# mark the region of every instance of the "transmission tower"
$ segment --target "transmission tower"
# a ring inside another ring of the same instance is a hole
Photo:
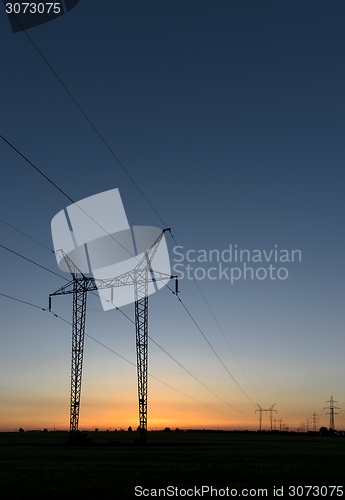
[[[279,421],[279,427],[280,433],[282,431],[283,419],[283,417],[277,421]]]
[[[139,412],[140,440],[145,443],[147,439],[147,407],[148,385],[148,271],[147,267],[143,271],[143,281],[139,284],[135,282],[135,313],[136,335],[137,363],[138,392]]]
[[[270,414],[270,429],[273,430],[273,412],[277,412],[278,411],[272,408],[276,405],[274,403],[270,408],[266,409],[261,408],[259,404],[257,404],[258,408],[259,409],[254,411],[257,412],[259,412],[259,429],[261,432],[262,428],[262,413],[265,412],[265,413],[269,412]]]
[[[69,270],[72,276],[72,281],[68,283],[52,294],[49,295],[49,310],[51,310],[51,297],[54,295],[73,294],[72,331],[72,345],[71,368],[70,411],[70,431],[73,436],[78,429],[82,376],[83,356],[84,349],[86,306],[86,300],[90,285],[90,278],[85,277],[74,264],[70,259],[68,263]],[[76,276],[80,273],[80,277]]]
[[[339,402],[334,400],[333,399],[332,395],[329,401],[326,402],[329,403],[329,407],[325,407],[324,409],[329,409],[329,411],[330,412],[326,413],[330,415],[330,419],[329,428],[330,430],[334,430],[335,428],[334,419],[334,415],[338,415],[338,413],[335,413],[334,410],[339,409],[341,408],[334,406],[334,402],[335,403]]]
[[[73,294],[72,348],[71,377],[70,422],[70,430],[73,435],[78,429],[81,390],[82,370],[84,345],[87,292],[109,288],[134,285],[137,362],[140,441],[145,443],[147,439],[147,404],[148,370],[148,282],[167,280],[177,277],[152,270],[151,264],[164,234],[168,229],[164,229],[133,270],[114,278],[104,279],[97,279],[85,276],[65,253],[63,250],[57,250],[58,255],[64,259],[72,277],[72,280],[49,296],[49,309],[51,309],[51,296]],[[176,294],[178,292],[176,283]]]
[[[313,427],[311,428],[313,428],[313,432],[316,432],[316,425],[318,422],[318,418],[315,412],[312,415],[311,419]]]

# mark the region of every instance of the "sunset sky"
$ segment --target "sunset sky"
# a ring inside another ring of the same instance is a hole
[[[1,56],[1,135],[75,201],[118,187],[131,226],[171,227],[173,236],[166,234],[172,273],[180,275],[180,303],[167,287],[149,297],[149,380],[148,429],[175,428],[258,429],[257,405],[278,410],[274,417],[295,431],[317,414],[319,426],[328,426],[327,403],[332,395],[337,402],[336,428],[345,430],[344,339],[344,259],[345,5],[343,1],[251,0],[132,0],[109,2],[82,0],[71,10],[57,19],[24,32],[13,33],[4,9],[0,12]],[[42,309],[48,307],[48,295],[64,285],[64,280],[1,247],[1,293],[40,307],[34,307],[0,295],[0,430],[69,428],[71,296],[53,298],[52,308],[59,318]],[[137,428],[138,416],[134,314],[134,304],[103,313],[99,298],[89,293],[79,429]],[[52,217],[72,203],[4,141],[0,140],[0,244],[61,275],[55,259],[50,226]],[[269,415],[263,414],[263,428],[269,429]],[[81,111],[85,113],[101,136],[96,133]]]

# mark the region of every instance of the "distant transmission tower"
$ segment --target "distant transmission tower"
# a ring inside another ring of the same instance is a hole
[[[280,433],[282,431],[283,419],[283,417],[277,421],[279,421],[279,427]]]
[[[333,400],[333,396],[331,396],[330,400],[326,402],[329,403],[329,407],[325,407],[324,409],[329,409],[329,411],[330,412],[326,413],[330,415],[330,419],[329,428],[331,430],[335,430],[334,415],[338,415],[339,414],[334,412],[335,409],[341,409],[338,407],[334,406],[334,403],[337,403],[337,401]]]
[[[137,360],[140,441],[145,443],[147,439],[147,393],[148,371],[148,282],[168,280],[177,277],[151,270],[151,264],[164,234],[168,229],[164,229],[150,247],[134,269],[115,278],[101,279],[86,277],[62,250],[56,250],[60,257],[64,259],[72,277],[72,280],[49,296],[49,311],[51,307],[51,297],[55,295],[73,294],[72,352],[71,373],[70,425],[71,434],[74,435],[78,429],[81,389],[84,342],[87,292],[124,286],[134,285],[135,295],[135,313]],[[176,283],[176,295],[178,292],[178,288]]]
[[[316,425],[318,422],[318,418],[315,412],[312,415],[311,419],[313,427],[313,432],[316,432]]]
[[[270,408],[266,409],[260,408],[262,407],[258,404],[257,403],[258,409],[259,410],[255,410],[255,412],[259,412],[259,429],[261,432],[262,428],[262,413],[265,412],[265,413],[269,412],[270,414],[270,429],[273,430],[273,412],[277,412],[278,411],[272,408],[275,406],[275,402]]]

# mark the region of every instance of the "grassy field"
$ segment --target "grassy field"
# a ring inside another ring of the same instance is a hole
[[[137,498],[134,493],[135,486],[151,489],[166,488],[172,486],[185,489],[204,486],[220,489],[229,488],[228,496],[237,488],[239,496],[243,488],[255,489],[250,496],[265,496],[256,490],[262,488],[267,489],[267,498],[273,498],[273,487],[284,487],[283,498],[292,498],[290,486],[345,486],[345,437],[336,437],[290,434],[286,435],[262,433],[149,432],[147,447],[135,445],[136,432],[91,432],[87,434],[88,442],[86,446],[69,446],[67,433],[59,432],[20,433],[0,433],[0,499],[25,499],[118,499]],[[326,495],[315,495],[316,489],[309,493],[310,497]],[[174,493],[173,498],[181,498],[184,493],[183,489],[179,497]],[[219,492],[218,499],[222,493],[227,494],[226,490]],[[333,498],[341,496],[334,491]],[[209,494],[204,494],[204,498],[209,498]],[[159,498],[164,498],[162,491]]]

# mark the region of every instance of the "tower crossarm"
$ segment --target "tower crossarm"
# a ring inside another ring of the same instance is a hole
[[[68,282],[53,293],[49,295],[49,309],[51,309],[51,296],[73,294],[74,290],[74,285],[75,279],[79,281],[87,292],[96,290],[126,286],[140,285],[146,282],[153,282],[169,280],[176,277],[169,274],[151,269],[149,275],[146,271],[151,265],[153,259],[158,249],[159,244],[164,234],[168,229],[164,229],[160,234],[152,245],[147,251],[135,268],[114,278],[98,279],[91,277],[86,277],[62,249],[55,251],[64,259],[69,269],[73,279]],[[77,273],[82,276],[78,280]]]
[[[174,277],[161,271],[151,270],[150,277],[142,271],[150,267],[165,232],[170,229],[164,229],[160,234],[135,267],[135,268],[116,277],[103,279],[94,278],[85,276],[65,252],[60,249],[55,252],[64,259],[68,267],[73,279],[54,292],[50,296],[56,295],[73,294],[73,284],[77,274],[81,274],[86,291],[93,291],[99,289],[105,289],[115,287],[139,285],[145,281],[152,282],[168,280]]]
[[[153,275],[150,279],[150,277],[140,279],[134,275],[133,271],[132,271],[121,276],[114,278],[101,280],[90,277],[85,277],[84,282],[84,286],[86,289],[86,291],[94,291],[98,289],[104,289],[108,288],[133,285],[134,283],[139,284],[143,283],[145,279],[149,282],[152,282],[168,280],[175,278],[176,277],[165,273],[153,271],[152,273]],[[72,294],[74,289],[74,279],[68,282],[57,290],[49,295],[49,297],[60,295]]]
[[[153,243],[145,253],[135,268],[136,271],[143,268],[143,267],[148,268],[150,267],[155,255],[156,255],[159,245],[166,231],[170,231],[170,228],[165,228],[167,229],[163,229],[159,235]]]
[[[142,284],[145,280],[148,282],[153,282],[160,281],[169,280],[176,277],[165,273],[153,271],[153,276],[145,278],[145,277],[140,278],[135,276],[133,271],[132,271],[121,276],[114,278],[101,280],[90,277],[85,277],[84,282],[84,286],[86,289],[86,291],[94,291],[98,289],[104,289],[108,288],[133,285],[134,284]],[[54,292],[49,295],[49,297],[60,295],[72,294],[74,289],[74,280],[72,280],[67,283]]]
[[[103,289],[116,287],[127,286],[132,286],[135,284],[141,284],[145,282],[153,282],[160,281],[169,280],[174,277],[168,274],[157,271],[152,270],[151,277],[145,275],[140,272],[143,271],[136,268],[135,269],[114,278],[104,279],[94,279],[95,284],[97,289]]]
[[[276,412],[278,411],[272,408],[276,405],[274,404],[269,408],[265,409],[260,407],[259,403],[258,405],[257,403],[258,409],[254,411],[257,412],[257,411],[262,412]]]
[[[74,291],[74,282],[78,279],[76,278],[75,278],[70,281],[61,287],[53,293],[50,294],[49,297],[57,295],[61,295],[72,294]],[[84,285],[85,291],[92,291],[97,290],[97,286],[96,286],[94,278],[90,277],[85,277],[80,278],[78,281]]]
[[[63,258],[68,268],[70,273],[74,279],[76,279],[76,275],[79,274],[83,277],[85,278],[84,274],[82,272],[68,255],[62,249],[58,249],[55,253],[62,259]]]
[[[135,267],[135,268],[114,278],[106,279],[94,279],[98,289],[109,288],[130,285],[139,285],[145,282],[153,282],[157,281],[170,280],[172,276],[162,272],[151,269],[152,262],[158,250],[159,245],[163,237],[165,232],[170,230],[170,227],[161,231],[159,235],[143,256]],[[146,269],[150,269],[151,278],[149,278]]]

